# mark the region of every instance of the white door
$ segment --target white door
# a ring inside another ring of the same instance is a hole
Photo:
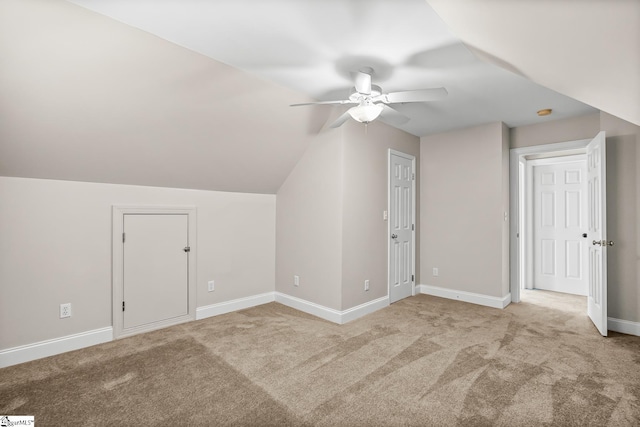
[[[600,132],[587,146],[588,198],[588,229],[589,253],[588,257],[589,263],[588,315],[603,336],[607,336],[607,246],[614,243],[606,241],[606,143],[605,132]]]
[[[585,155],[532,161],[533,196],[533,243],[534,249],[533,288],[587,296],[588,287],[587,278],[587,255],[585,234],[587,230],[587,214],[586,187],[587,179]]]
[[[124,331],[184,316],[189,313],[188,266],[189,261],[188,214],[124,214],[123,229],[123,292],[122,311]]]
[[[389,294],[390,304],[413,294],[414,278],[414,211],[415,199],[414,184],[415,180],[414,165],[415,157],[390,150],[389,180]]]

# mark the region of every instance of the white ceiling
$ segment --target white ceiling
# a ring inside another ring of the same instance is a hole
[[[449,93],[447,100],[428,103],[398,105],[397,109],[412,118],[407,124],[396,127],[418,136],[500,120],[512,127],[595,112],[594,108],[536,84],[525,78],[474,56],[450,30],[425,0],[330,0],[318,1],[282,0],[220,0],[214,1],[192,0],[69,0],[72,2],[285,87],[319,100],[339,99],[345,97],[352,84],[349,72],[368,66],[374,69],[373,82],[387,92],[445,86]],[[553,108],[552,117],[540,118],[534,113],[541,108]]]

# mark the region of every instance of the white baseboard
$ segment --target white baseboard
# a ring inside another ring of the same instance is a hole
[[[454,290],[430,285],[421,284],[416,287],[416,291],[420,293],[439,297],[471,303],[500,309],[504,309],[511,301],[511,295],[510,293],[501,298],[463,291]]]
[[[390,304],[388,295],[348,309],[341,312],[341,324],[343,324],[364,316],[386,307]]]
[[[640,336],[640,322],[635,322],[608,317],[607,322],[608,330],[631,335]]]
[[[377,299],[343,311],[333,309],[305,300],[285,294],[279,292],[275,292],[275,301],[295,309],[338,324],[343,324],[361,317],[376,311],[389,305],[389,300],[388,296]]]
[[[387,296],[371,301],[343,311],[336,310],[308,301],[277,292],[269,292],[201,307],[196,309],[196,320],[228,313],[276,301],[282,304],[338,324],[343,324],[390,305]],[[8,349],[0,351],[0,368],[6,367],[46,357],[111,341],[114,339],[112,326],[85,332]]]
[[[270,292],[261,294],[219,303],[196,308],[196,320],[228,313],[256,306],[275,301],[275,297],[274,292]]]
[[[342,314],[340,311],[333,309],[302,299],[278,292],[275,292],[275,301],[279,303],[326,320],[336,323],[341,324]]]
[[[50,356],[111,341],[113,340],[113,327],[102,328],[66,336],[17,347],[10,348],[5,350],[0,350],[0,368],[6,367]]]

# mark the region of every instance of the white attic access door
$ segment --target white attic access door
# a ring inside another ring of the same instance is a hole
[[[511,205],[511,252],[510,256],[511,274],[511,293],[513,302],[520,302],[520,291],[524,286],[525,279],[528,273],[526,269],[527,239],[531,239],[530,232],[526,227],[525,214],[528,209],[525,193],[525,176],[524,169],[526,162],[526,157],[534,155],[561,155],[586,153],[587,161],[587,184],[588,264],[587,269],[588,281],[587,314],[603,337],[607,335],[607,280],[606,255],[607,247],[614,244],[606,239],[606,140],[604,132],[600,132],[593,140],[584,140],[512,149],[510,161]]]
[[[168,326],[195,319],[196,291],[195,245],[196,241],[196,211],[194,207],[147,207],[113,206],[113,317],[114,337],[119,338]]]

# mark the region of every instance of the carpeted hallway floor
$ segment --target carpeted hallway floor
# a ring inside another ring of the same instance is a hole
[[[611,426],[640,425],[640,337],[612,333],[602,339],[585,315],[585,298],[535,291],[526,293],[522,302],[500,310],[422,295],[405,299],[373,314],[340,326],[274,303],[136,336],[0,370],[0,414],[34,415],[37,426],[146,425],[279,426],[430,426],[518,426],[541,425]]]

